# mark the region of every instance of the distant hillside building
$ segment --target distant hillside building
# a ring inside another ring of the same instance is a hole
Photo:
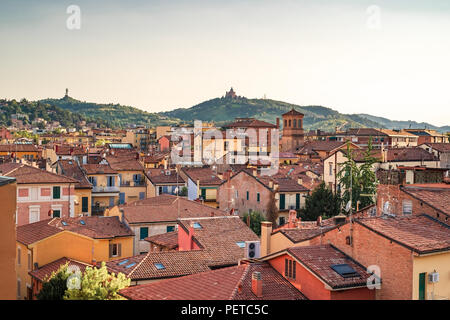
[[[282,115],[283,123],[282,139],[281,140],[280,151],[284,152],[291,151],[296,151],[299,146],[303,145],[304,141],[304,137],[303,120],[304,114],[303,114],[293,109],[288,112]]]
[[[237,96],[232,87],[231,87],[230,91],[226,92],[225,98],[236,98]]]

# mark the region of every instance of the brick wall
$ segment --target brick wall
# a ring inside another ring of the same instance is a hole
[[[404,247],[394,242],[371,231],[357,223],[353,223],[353,246],[346,245],[346,237],[350,235],[350,224],[345,225],[326,233],[322,239],[322,243],[331,243],[364,266],[377,265],[380,267],[382,280],[381,289],[376,291],[376,295],[377,299],[396,299],[403,300],[412,299],[412,283],[413,267],[412,252]],[[320,237],[313,239],[317,242],[320,242]]]
[[[403,215],[403,201],[407,200],[411,201],[412,205],[412,214],[415,215],[423,214],[427,214],[443,222],[447,223],[449,222],[447,218],[444,214],[433,208],[427,204],[413,197],[401,190],[399,185],[379,185],[377,193],[377,215],[381,215],[385,201],[389,201],[391,209],[391,213],[398,215]]]

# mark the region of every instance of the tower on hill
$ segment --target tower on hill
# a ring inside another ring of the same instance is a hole
[[[293,109],[286,113],[282,114],[283,124],[282,137],[281,142],[280,151],[284,152],[289,151],[295,152],[299,146],[304,145],[304,137],[303,120],[304,114],[300,113],[293,108]]]
[[[232,87],[231,87],[230,91],[226,92],[225,98],[235,98],[237,97],[235,92],[234,91]]]

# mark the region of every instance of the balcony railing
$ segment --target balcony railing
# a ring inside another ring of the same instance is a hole
[[[92,215],[103,215],[105,210],[109,207],[99,206],[92,206],[91,209]]]
[[[141,181],[121,181],[120,184],[121,187],[138,187],[145,186],[145,181],[143,180]]]
[[[117,192],[121,191],[120,190],[120,187],[116,186],[94,186],[92,190],[92,192],[97,193]]]

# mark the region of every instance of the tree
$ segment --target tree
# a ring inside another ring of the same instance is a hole
[[[376,175],[373,169],[373,164],[378,161],[372,154],[373,149],[372,144],[372,138],[370,136],[367,149],[364,153],[363,162],[362,166],[357,166],[353,158],[353,153],[348,142],[346,155],[347,159],[342,168],[338,173],[338,178],[340,183],[343,187],[344,191],[342,195],[343,203],[348,203],[352,199],[351,205],[353,210],[356,210],[358,201],[363,207],[374,203],[374,197],[376,193],[378,182]]]
[[[124,299],[117,293],[122,289],[130,285],[130,279],[126,277],[123,273],[116,274],[112,273],[113,274],[108,273],[105,262],[102,262],[101,268],[91,267],[86,267],[85,271],[81,278],[80,289],[67,289],[63,299],[68,300],[119,300]]]
[[[250,220],[250,224],[249,226],[252,231],[259,236],[260,236],[261,232],[261,222],[264,220],[262,214],[256,211],[252,211],[251,213],[245,213],[242,218],[242,219],[246,224],[248,223],[248,219]],[[251,216],[250,217],[250,218],[247,217]]]
[[[72,273],[68,270],[68,262],[59,268],[56,272],[54,271],[49,277],[44,280],[42,288],[36,296],[37,300],[63,300],[64,295],[67,288],[67,280]]]
[[[276,221],[278,214],[278,208],[276,204],[275,193],[276,192],[271,192],[268,204],[267,211],[267,215],[266,219],[271,222],[274,228],[277,226],[277,222]]]
[[[312,194],[307,196],[305,203],[305,207],[299,210],[299,214],[302,219],[306,221],[315,221],[320,216],[326,218],[334,216],[339,214],[341,205],[341,199],[339,195],[334,193],[327,187],[323,181],[317,188],[313,190]]]

